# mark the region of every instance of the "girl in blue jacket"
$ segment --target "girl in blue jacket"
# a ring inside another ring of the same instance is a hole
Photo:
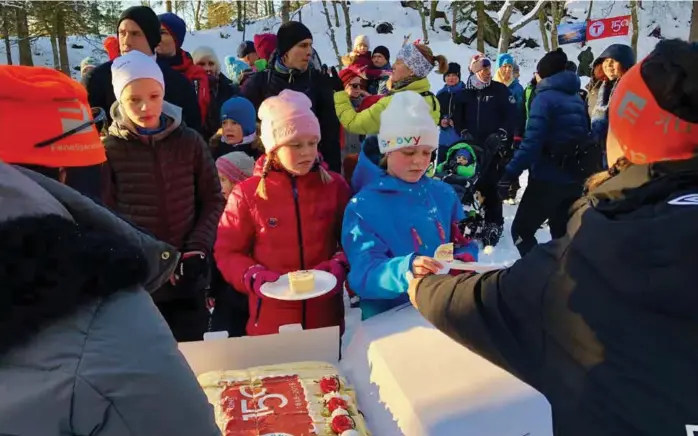
[[[342,244],[351,267],[348,279],[350,286],[361,298],[361,306],[364,320],[408,301],[407,288],[410,279],[437,273],[444,267],[432,257],[439,244],[456,242],[455,257],[468,263],[477,260],[478,246],[458,232],[458,223],[464,219],[464,212],[453,189],[448,184],[425,177],[433,152],[438,146],[439,130],[430,115],[430,107],[420,95],[410,90],[395,94],[382,115],[379,134],[366,140],[351,182],[356,193],[346,208],[343,225]]]

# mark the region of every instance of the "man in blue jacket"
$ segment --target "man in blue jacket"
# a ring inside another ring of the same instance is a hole
[[[534,235],[541,225],[548,219],[552,238],[559,238],[565,234],[569,208],[581,196],[583,181],[578,178],[572,166],[576,165],[573,158],[570,167],[560,158],[568,151],[574,153],[577,145],[585,143],[589,136],[589,126],[584,103],[579,95],[580,81],[576,73],[566,70],[567,56],[560,48],[546,54],[537,65],[537,72],[541,79],[536,88],[536,97],[533,101],[523,141],[506,168],[499,186],[501,195],[506,195],[512,182],[518,178],[524,170],[529,170],[528,184],[512,226],[512,237],[522,257],[538,243]]]

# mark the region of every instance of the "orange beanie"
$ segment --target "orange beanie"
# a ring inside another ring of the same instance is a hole
[[[698,124],[689,122],[661,108],[643,77],[642,67],[646,60],[632,68],[622,76],[611,99],[609,110],[609,129],[616,139],[626,158],[636,164],[641,164],[669,160],[682,160],[694,157],[698,152]]]
[[[53,69],[41,67],[11,66],[0,65],[0,160],[8,163],[36,165],[48,167],[76,167],[96,165],[107,161],[104,148],[94,124],[64,138],[45,146],[36,148],[36,144],[49,140],[78,127],[92,120],[92,113],[87,98],[87,92],[81,84],[62,73]]]

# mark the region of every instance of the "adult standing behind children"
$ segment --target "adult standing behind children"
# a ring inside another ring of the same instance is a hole
[[[285,89],[277,96],[267,98],[260,109],[262,140],[267,155],[259,159],[255,175],[234,187],[219,225],[214,254],[218,268],[227,282],[235,289],[248,295],[250,318],[246,328],[249,335],[276,334],[283,325],[300,324],[306,329],[336,326],[344,327],[343,288],[348,265],[340,246],[342,216],[350,195],[349,187],[340,174],[326,171],[318,155],[317,147],[321,137],[320,124],[311,110],[311,102],[304,94]],[[282,301],[265,296],[260,289],[263,284],[277,281],[281,274],[306,269],[325,270],[337,278],[337,286],[328,294],[302,302]]]
[[[137,51],[154,58],[156,47],[161,43],[160,24],[157,16],[152,9],[144,6],[135,6],[123,11],[117,25],[117,30],[121,55],[133,51]],[[167,102],[182,108],[182,118],[186,125],[194,130],[201,131],[201,116],[196,93],[187,78],[160,61],[159,65],[166,85],[166,93],[164,98]],[[112,104],[117,100],[112,87],[112,60],[95,68],[85,81],[90,105],[94,107],[101,107],[108,115],[108,122],[112,122],[109,113]]]
[[[270,97],[278,95],[286,89],[304,93],[312,102],[312,109],[319,122],[322,137],[318,149],[324,160],[332,171],[341,172],[341,159],[339,121],[334,111],[333,89],[326,78],[318,71],[310,67],[310,62],[313,55],[313,37],[309,29],[300,22],[290,21],[280,26],[277,35],[277,49],[270,59],[267,70],[252,74],[242,87],[242,95],[252,102],[258,111],[263,101]]]
[[[118,214],[162,240],[174,246],[183,253],[182,259],[169,283],[153,294],[153,298],[178,341],[200,340],[206,328],[208,317],[204,292],[207,285],[208,269],[207,258],[212,250],[218,220],[224,205],[221,190],[213,160],[202,137],[196,132],[181,124],[181,109],[163,101],[166,84],[155,60],[135,50],[118,58],[112,64],[114,93],[120,98],[112,107],[111,115],[114,120],[104,141],[108,158],[103,183],[103,198],[106,205]]]

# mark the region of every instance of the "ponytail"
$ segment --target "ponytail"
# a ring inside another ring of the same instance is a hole
[[[414,44],[419,51],[427,60],[431,65],[437,65],[437,72],[442,75],[446,73],[448,69],[448,62],[446,57],[442,55],[434,55],[430,47],[424,44]]]
[[[256,191],[257,196],[264,200],[268,200],[266,189],[266,185],[265,180],[270,170],[273,163],[274,155],[270,154],[266,156],[265,164],[263,165],[261,179],[258,184]]]

